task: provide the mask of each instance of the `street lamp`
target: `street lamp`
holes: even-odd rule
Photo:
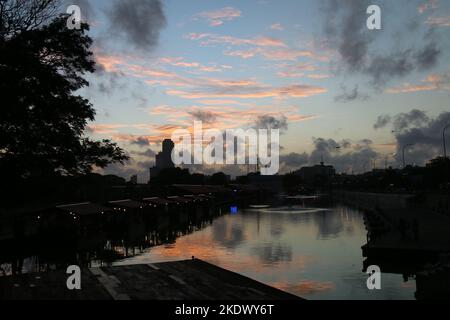
[[[403,145],[402,152],[403,167],[404,169],[406,165],[405,164],[405,149],[409,147],[415,145],[413,144],[408,144],[404,146]]]
[[[444,155],[444,159],[448,158],[447,157],[446,150],[446,139],[445,134],[446,128],[447,130],[450,126],[450,124],[447,124],[443,129],[443,145]]]

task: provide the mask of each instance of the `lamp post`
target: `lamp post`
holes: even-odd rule
[[[443,145],[444,155],[444,159],[448,158],[447,157],[446,148],[446,139],[445,134],[446,128],[447,130],[450,126],[450,124],[447,124],[443,129]]]
[[[405,164],[405,149],[409,147],[415,145],[413,144],[408,144],[404,146],[403,145],[402,151],[402,155],[403,167],[404,169],[406,165]]]

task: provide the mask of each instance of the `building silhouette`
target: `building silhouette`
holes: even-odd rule
[[[318,165],[307,167],[303,167],[299,170],[294,173],[301,177],[304,182],[309,183],[313,183],[319,181],[317,180],[324,181],[329,181],[336,173],[335,168],[330,165],[326,165],[322,162]]]
[[[174,168],[175,166],[172,160],[172,152],[174,148],[174,143],[173,141],[169,139],[165,139],[162,144],[162,151],[158,153],[155,157],[155,166],[151,168],[150,169],[150,180],[153,178],[157,177],[161,171],[161,170],[165,169]]]
[[[138,183],[138,176],[136,175],[134,175],[130,177],[130,179],[129,183],[135,185],[139,184]]]

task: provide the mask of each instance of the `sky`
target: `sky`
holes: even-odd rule
[[[148,168],[154,163],[154,153],[160,151],[160,142],[178,128],[191,128],[194,120],[201,120],[208,127],[224,130],[230,128],[277,128],[281,130],[281,174],[323,161],[335,166],[339,172],[361,172],[388,164],[395,167],[401,165],[401,151],[406,144],[415,143],[406,150],[407,163],[421,165],[431,158],[442,154],[442,128],[450,122],[449,104],[450,88],[450,2],[441,0],[340,0],[281,0],[277,1],[165,0],[72,0],[67,2],[79,5],[84,19],[91,25],[90,35],[95,39],[92,48],[98,71],[86,76],[91,85],[79,93],[89,99],[97,111],[96,120],[88,125],[86,135],[114,140],[130,154],[131,160],[125,166],[113,165],[99,172],[117,174],[126,178],[137,173],[141,183],[149,179]],[[366,11],[369,5],[378,5],[381,9],[382,30],[369,30],[365,24],[369,16]],[[247,171],[239,166],[217,167],[200,166],[190,170],[208,173],[221,170],[234,176]]]

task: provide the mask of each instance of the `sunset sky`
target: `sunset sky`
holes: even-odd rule
[[[130,153],[132,160],[125,167],[113,166],[104,171],[127,177],[138,172],[140,182],[148,181],[148,170],[163,138],[169,137],[173,129],[191,127],[194,120],[203,120],[208,126],[220,129],[274,126],[281,129],[282,173],[319,162],[321,156],[340,171],[371,169],[374,159],[383,167],[385,156],[396,152],[406,143],[416,143],[407,154],[410,163],[422,164],[428,159],[442,153],[442,128],[449,122],[450,72],[449,40],[450,36],[450,2],[441,0],[400,1],[330,0],[232,1],[192,0],[72,1],[67,2],[79,4],[85,20],[90,22],[94,56],[98,64],[96,73],[88,76],[91,85],[80,93],[90,99],[97,111],[96,122],[90,123],[86,134],[99,138],[112,138]],[[382,8],[382,30],[368,30],[366,26],[366,9],[372,3]],[[390,165],[399,166],[399,154],[389,157]],[[235,175],[243,168],[229,167],[222,170]],[[196,168],[197,171],[213,172],[211,168]]]

